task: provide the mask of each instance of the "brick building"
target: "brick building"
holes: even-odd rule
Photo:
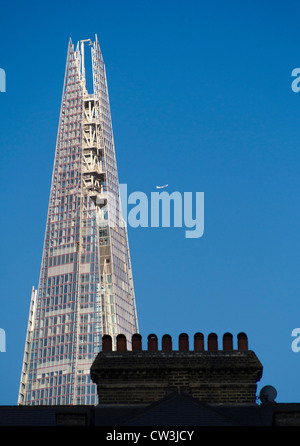
[[[210,333],[205,341],[202,333],[196,333],[191,341],[186,333],[181,333],[178,339],[178,350],[174,350],[172,338],[168,335],[163,335],[160,349],[157,336],[152,334],[147,337],[147,349],[143,351],[141,335],[137,334],[132,336],[132,349],[128,350],[125,336],[121,335],[117,337],[117,350],[112,352],[112,339],[108,336],[103,336],[103,349],[97,356],[91,368],[91,378],[97,385],[99,404],[94,411],[94,421],[95,425],[152,426],[251,426],[300,425],[300,404],[279,404],[274,401],[263,401],[260,405],[257,393],[257,384],[262,376],[263,368],[261,363],[254,352],[248,349],[248,339],[245,333],[238,333],[235,346],[232,334],[224,333],[221,347],[215,333]]]
[[[116,350],[112,349],[113,341],[110,336],[103,336],[103,347],[96,357],[90,370],[92,380],[96,383],[99,402],[96,406],[0,406],[0,426],[103,426],[108,428],[112,426],[126,429],[131,426],[296,426],[300,426],[300,403],[278,403],[274,400],[264,400],[257,395],[257,384],[262,376],[263,368],[261,363],[254,352],[248,348],[248,340],[246,334],[240,332],[235,341],[230,333],[225,333],[220,344],[216,334],[212,333],[205,339],[201,333],[196,333],[191,341],[187,334],[182,333],[178,339],[178,349],[173,349],[173,340],[169,335],[163,335],[160,346],[157,336],[152,334],[147,337],[147,348],[143,350],[141,334],[133,334],[128,350],[126,337],[122,334],[116,337]]]
[[[254,352],[248,350],[248,344],[246,335],[242,333],[238,335],[238,345],[236,350],[233,349],[233,336],[227,332],[223,337],[223,348],[219,351],[217,335],[212,333],[208,336],[207,345],[207,350],[204,349],[204,336],[200,333],[196,333],[194,337],[194,344],[190,350],[188,334],[182,333],[178,340],[178,350],[174,351],[172,347],[172,338],[166,334],[162,339],[162,348],[158,351],[158,338],[153,334],[148,336],[147,350],[142,350],[142,342],[141,335],[137,334],[132,336],[132,350],[127,350],[125,335],[117,335],[117,351],[112,351],[112,339],[108,336],[103,336],[103,349],[97,356],[91,368],[91,376],[98,389],[99,404],[142,404],[155,402],[173,392],[183,392],[203,402],[214,403],[255,403],[257,383],[262,375],[262,366]]]

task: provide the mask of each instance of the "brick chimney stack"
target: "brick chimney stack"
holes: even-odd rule
[[[156,334],[149,334],[147,341],[147,350],[142,350],[142,338],[140,334],[133,334],[132,339],[132,350],[127,350],[127,341],[125,335],[118,335],[116,339],[116,351],[112,351],[112,338],[107,335],[103,336],[102,345],[102,350],[97,356],[91,368],[91,378],[97,384],[99,404],[148,404],[156,401],[175,391],[186,393],[202,402],[222,404],[228,403],[243,404],[255,403],[257,384],[262,375],[262,365],[253,351],[248,350],[248,340],[246,334],[240,333],[237,337],[237,349],[233,349],[233,336],[229,333],[225,333],[222,340],[222,351],[218,347],[218,336],[214,333],[209,334],[207,338],[207,351],[204,346],[204,337],[202,333],[195,333],[193,341],[193,346],[191,350],[189,336],[185,333],[181,333],[178,339],[178,350],[173,350],[171,335],[162,336],[161,351],[158,347],[158,340]]]

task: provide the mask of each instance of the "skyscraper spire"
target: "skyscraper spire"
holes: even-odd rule
[[[127,232],[122,218],[119,193],[119,185],[105,68],[97,36],[93,43],[90,39],[79,41],[75,49],[70,38],[69,42],[49,203],[39,283],[37,290],[32,290],[30,310],[19,393],[18,404],[38,405],[71,404],[94,404],[97,393],[95,386],[90,379],[90,367],[101,346],[102,334],[110,334],[114,340],[119,333],[126,334],[130,343],[132,333],[138,332],[138,326]],[[89,94],[86,84],[85,62],[89,49],[91,54],[93,91]]]

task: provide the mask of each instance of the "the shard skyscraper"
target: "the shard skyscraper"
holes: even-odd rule
[[[90,379],[90,367],[96,355],[101,349],[102,334],[109,334],[115,339],[117,334],[125,334],[130,342],[132,333],[138,332],[135,299],[126,227],[122,218],[119,196],[119,185],[105,68],[97,37],[94,42],[87,40],[79,41],[76,47],[69,41],[54,164],[39,283],[38,288],[32,290],[28,325],[18,401],[20,405],[52,405],[97,404],[96,387]],[[93,91],[88,93],[86,85],[85,53],[90,56]]]

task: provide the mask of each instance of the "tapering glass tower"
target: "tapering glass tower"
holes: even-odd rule
[[[130,344],[132,334],[138,331],[137,317],[126,226],[122,217],[119,193],[119,185],[105,68],[97,37],[95,41],[87,40],[80,41],[75,48],[70,39],[68,50],[55,156],[39,283],[38,288],[32,290],[27,333],[19,393],[18,404],[32,405],[96,404],[97,389],[90,379],[90,367],[101,346],[102,334],[110,334],[114,340],[119,332],[126,335]],[[89,93],[86,86],[85,57],[87,50],[91,57],[93,91]]]

